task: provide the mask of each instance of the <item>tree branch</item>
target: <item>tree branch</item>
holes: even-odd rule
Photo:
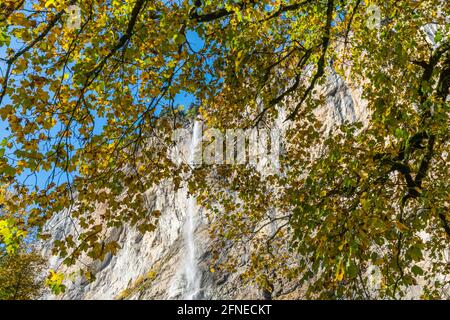
[[[97,65],[90,73],[89,75],[97,74],[104,66],[109,59],[119,50],[127,44],[130,40],[133,34],[133,30],[137,21],[139,14],[143,8],[147,0],[137,0],[132,10],[130,19],[128,23],[126,32],[122,35],[114,47],[110,51]]]
[[[315,86],[317,80],[321,78],[324,74],[325,66],[325,59],[330,40],[332,19],[334,8],[334,0],[328,0],[327,9],[327,20],[325,29],[325,33],[322,40],[322,53],[317,64],[317,71],[314,76],[309,86],[304,93],[300,101],[296,106],[293,112],[287,117],[285,121],[290,120],[294,120],[301,106]]]
[[[5,11],[4,15],[1,19],[0,17],[0,23],[1,23],[7,20],[12,13],[17,10],[24,4],[25,0],[21,0],[17,2],[19,3],[13,4],[13,3],[8,6],[8,4],[6,3],[0,4],[0,12]]]
[[[16,60],[35,46],[39,42],[45,38],[54,26],[58,23],[65,12],[65,10],[60,10],[55,16],[48,24],[46,28],[32,41],[27,45],[14,54],[11,58],[7,59],[6,63],[7,65],[6,72],[2,86],[2,90],[0,94],[0,106],[2,103],[3,99],[6,94],[6,91],[12,66]],[[76,0],[71,0],[68,5],[72,5],[76,3]]]
[[[198,22],[207,22],[222,18],[229,15],[234,14],[235,10],[228,10],[225,8],[220,9],[216,11],[204,14],[200,14],[200,16],[197,12],[197,9],[199,9],[201,5],[201,1],[196,1],[194,6],[191,10],[189,14],[189,18]],[[245,0],[241,2],[237,3],[237,7],[238,6],[242,9],[246,7],[247,3]],[[252,5],[256,3],[256,0],[249,0],[248,4]]]

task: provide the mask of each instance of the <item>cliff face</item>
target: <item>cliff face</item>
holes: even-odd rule
[[[56,297],[48,294],[42,298],[73,299],[173,299],[186,298],[186,276],[183,271],[187,260],[187,248],[184,224],[189,202],[186,189],[182,188],[175,192],[170,183],[170,181],[148,190],[148,196],[151,204],[149,210],[160,210],[161,214],[157,230],[143,235],[133,228],[125,226],[110,231],[107,236],[111,239],[117,240],[121,248],[115,256],[108,256],[101,262],[85,262],[94,270],[96,281],[89,282],[78,276],[66,282],[67,290],[63,295]],[[264,293],[256,287],[242,284],[239,275],[240,269],[231,274],[210,271],[211,251],[212,242],[208,234],[208,225],[202,208],[196,208],[197,222],[194,226],[193,238],[195,245],[195,262],[198,270],[199,290],[194,297],[208,299],[265,299]],[[342,78],[330,69],[326,84],[320,88],[325,95],[326,103],[317,110],[317,115],[324,123],[328,131],[345,121],[365,120],[368,116],[364,103],[360,98],[360,92],[350,89]],[[54,240],[75,232],[76,224],[63,214],[52,219],[47,226]],[[281,287],[287,288],[273,291],[272,298],[301,298],[301,290],[293,283],[287,283]],[[49,259],[50,268],[57,268],[61,261],[54,256]],[[44,255],[50,256],[51,248],[50,244],[45,244],[43,250]],[[282,131],[284,126],[283,117],[274,123]],[[103,210],[99,207],[93,216],[99,216]],[[66,270],[69,280],[71,270]],[[243,258],[242,269],[246,263],[245,258]],[[234,250],[231,246],[228,250]],[[226,255],[226,251],[220,254]]]

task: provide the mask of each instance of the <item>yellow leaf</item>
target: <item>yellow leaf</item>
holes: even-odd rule
[[[402,223],[398,221],[396,221],[395,224],[399,231],[402,232],[408,231],[410,229],[407,226]]]
[[[335,281],[339,281],[338,282],[342,281],[345,273],[345,269],[341,258],[340,261],[339,261],[335,276]]]
[[[55,1],[57,0],[47,0],[45,3],[45,7],[47,8],[51,8],[50,7],[55,5]]]

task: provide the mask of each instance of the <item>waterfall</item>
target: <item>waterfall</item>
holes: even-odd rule
[[[198,299],[200,294],[201,274],[197,264],[197,258],[195,238],[195,231],[198,224],[198,208],[196,202],[196,198],[193,196],[188,196],[187,206],[183,232],[185,248],[185,259],[183,269],[183,274],[185,282],[185,287],[183,293],[183,298],[189,300]],[[197,156],[201,150],[202,128],[202,122],[198,121],[195,121],[193,131],[189,152],[189,165],[193,168],[197,163]]]

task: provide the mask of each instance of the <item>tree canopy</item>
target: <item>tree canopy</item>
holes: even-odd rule
[[[83,254],[99,259],[118,250],[117,243],[104,243],[103,230],[130,222],[144,232],[154,230],[159,214],[147,214],[145,191],[165,179],[171,179],[177,187],[189,166],[172,162],[168,155],[173,129],[180,125],[174,120],[180,113],[177,102],[181,94],[190,96],[208,126],[222,129],[266,126],[277,117],[280,105],[287,111],[286,121],[290,123],[285,139],[287,147],[281,160],[282,175],[263,176],[247,165],[197,167],[190,185],[201,204],[216,213],[211,223],[211,235],[219,240],[217,251],[226,241],[241,242],[253,237],[267,220],[269,210],[284,212],[277,231],[255,248],[246,277],[270,291],[277,277],[289,277],[308,284],[308,297],[381,297],[398,298],[421,279],[425,298],[440,298],[448,285],[450,224],[448,184],[450,54],[448,2],[436,0],[368,0],[229,0],[127,1],[83,0],[7,0],[0,3],[0,122],[3,138],[0,147],[0,202],[5,223],[0,238],[5,243],[5,234],[17,234],[17,230],[34,230],[44,240],[47,235],[41,232],[47,220],[69,208],[69,213],[83,228],[76,240],[71,236],[54,244],[54,251],[70,266]],[[325,80],[331,68],[353,86],[362,88],[370,115],[367,123],[345,124],[326,138],[313,112],[323,101],[316,90]],[[370,266],[377,267],[381,284],[374,294],[368,287]],[[90,214],[100,202],[108,207],[99,223]],[[310,146],[321,143],[324,151],[311,160]],[[295,265],[282,264],[286,255],[298,255]],[[437,30],[430,41],[424,27],[433,24]],[[82,16],[78,21],[68,9],[75,4]],[[287,252],[276,249],[287,244]],[[232,258],[226,265],[233,269]]]
[[[44,280],[42,276],[45,264],[45,260],[37,253],[33,251],[28,252],[21,250],[12,254],[0,256],[0,300],[26,300],[38,298],[44,289]]]

